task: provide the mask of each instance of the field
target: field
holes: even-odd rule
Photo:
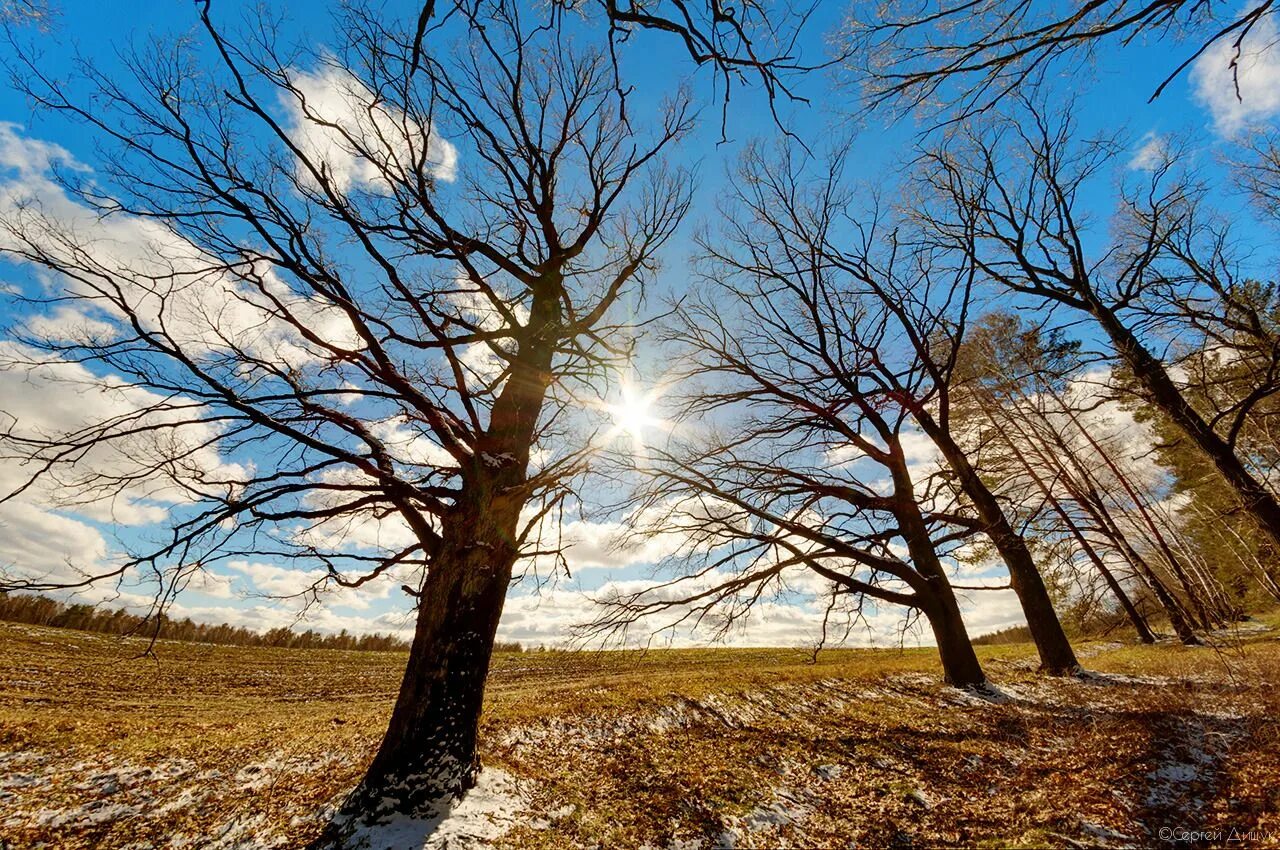
[[[1272,622],[1252,624],[1210,648],[1085,644],[1080,648],[1093,677],[1052,682],[1034,676],[1029,646],[983,647],[981,657],[1000,691],[982,698],[941,686],[931,650],[824,651],[813,664],[805,651],[724,649],[586,654],[539,652],[502,655],[495,665],[484,722],[485,791],[430,836],[428,846],[687,848],[922,846],[1174,846],[1166,838],[1195,838],[1181,845],[1280,846],[1280,644]],[[0,623],[0,837],[5,847],[294,847],[315,834],[371,754],[389,710],[404,657],[398,654],[256,649],[162,642],[156,658],[138,657],[142,641]]]

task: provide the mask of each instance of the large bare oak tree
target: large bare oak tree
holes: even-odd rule
[[[458,794],[475,781],[477,726],[495,632],[517,560],[543,549],[538,536],[589,455],[582,412],[630,354],[634,337],[627,318],[688,204],[688,179],[666,165],[667,152],[693,125],[688,103],[678,96],[644,120],[623,117],[609,50],[582,46],[514,3],[458,3],[423,30],[359,6],[344,9],[337,53],[305,56],[282,52],[270,19],[232,35],[202,14],[204,62],[186,41],[132,56],[129,85],[86,64],[80,89],[43,76],[35,60],[24,66],[36,104],[81,121],[109,153],[97,178],[66,173],[55,196],[6,197],[0,243],[8,258],[48,270],[49,299],[83,318],[68,334],[21,333],[27,354],[8,367],[38,369],[52,358],[84,364],[99,380],[144,401],[134,411],[61,433],[36,433],[10,420],[1,440],[6,457],[25,460],[32,482],[60,475],[75,498],[102,499],[144,477],[164,477],[185,495],[169,539],[106,570],[67,578],[11,576],[6,585],[49,589],[151,575],[164,601],[206,566],[235,555],[300,556],[323,572],[310,589],[356,587],[394,575],[416,599],[416,626],[403,682],[384,739],[347,810],[363,817],[422,810],[441,795]],[[145,459],[127,469],[90,471],[105,446]],[[374,547],[352,545],[352,535],[367,523],[390,529]],[[243,462],[202,469],[198,452],[211,446]]]

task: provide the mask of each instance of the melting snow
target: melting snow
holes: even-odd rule
[[[480,772],[476,785],[459,800],[431,818],[395,817],[385,823],[371,826],[359,825],[346,841],[346,846],[354,850],[467,850],[485,848],[516,825],[526,805],[512,777],[503,771],[487,768]]]

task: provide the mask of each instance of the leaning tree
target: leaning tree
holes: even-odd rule
[[[912,245],[909,222],[858,208],[844,179],[847,155],[839,152],[821,169],[792,149],[773,159],[754,149],[743,161],[722,236],[704,239],[709,287],[701,306],[685,306],[672,336],[691,387],[697,374],[722,379],[682,394],[682,419],[707,422],[716,411],[736,411],[726,431],[712,430],[703,440],[653,450],[644,457],[648,479],[637,516],[657,532],[689,524],[682,508],[712,496],[739,516],[708,531],[703,549],[725,548],[713,559],[698,554],[695,594],[614,598],[614,623],[629,623],[639,614],[674,608],[683,614],[740,599],[758,600],[762,587],[779,586],[788,567],[801,565],[823,575],[837,595],[851,593],[917,609],[930,619],[950,678],[963,683],[977,673],[940,556],[960,541],[983,535],[1004,559],[1047,673],[1064,674],[1079,668],[1030,551],[953,432],[949,387],[973,294],[973,266],[939,263],[930,247]],[[717,312],[733,307],[739,315],[728,321]],[[735,571],[723,581],[715,581],[731,563]],[[729,541],[751,554],[744,560]]]
[[[928,385],[926,369],[903,342],[885,307],[851,275],[824,262],[820,247],[844,227],[849,198],[836,173],[810,180],[770,167],[756,145],[733,180],[739,191],[723,210],[724,230],[703,241],[702,285],[679,304],[663,329],[672,369],[666,376],[671,434],[618,458],[640,479],[628,503],[630,533],[638,538],[671,537],[683,542],[665,562],[676,577],[638,590],[616,590],[601,598],[607,612],[587,629],[612,633],[642,626],[664,630],[712,622],[721,633],[746,622],[774,597],[810,598],[824,609],[820,622],[824,642],[834,627],[846,635],[871,613],[900,608],[926,621],[936,641],[946,681],[958,687],[980,686],[985,681],[944,564],[945,556],[972,535],[969,527],[955,525],[949,490],[938,469],[920,461],[910,405],[903,404],[895,387]]]
[[[1121,149],[1109,140],[1077,140],[1070,110],[1053,112],[1023,98],[1019,109],[987,124],[964,127],[922,156],[919,174],[930,200],[920,213],[930,243],[968,259],[984,277],[1027,303],[1085,320],[1107,344],[1106,355],[1130,376],[1138,400],[1159,410],[1185,440],[1207,458],[1246,514],[1273,543],[1280,546],[1280,499],[1270,481],[1274,448],[1252,439],[1259,413],[1280,394],[1280,354],[1275,286],[1261,286],[1241,273],[1253,265],[1236,227],[1209,204],[1210,188],[1172,152],[1122,187],[1106,241],[1095,241],[1084,196],[1091,182],[1116,163]],[[1201,353],[1207,349],[1247,366],[1227,388],[1206,392],[1195,389]]]
[[[132,55],[129,80],[84,67],[84,90],[44,76],[36,61],[24,67],[36,105],[77,119],[108,149],[99,174],[64,168],[55,176],[24,174],[3,193],[0,248],[10,260],[41,269],[61,321],[15,326],[6,366],[33,371],[74,366],[87,391],[107,387],[132,399],[132,409],[60,432],[30,429],[9,417],[0,440],[6,458],[24,461],[30,476],[9,497],[52,478],[66,500],[105,500],[146,480],[162,479],[175,501],[171,534],[108,567],[71,575],[9,575],[5,585],[47,589],[150,578],[162,603],[217,561],[247,555],[303,559],[313,591],[402,581],[416,606],[416,626],[403,682],[383,741],[347,811],[364,816],[417,811],[474,783],[478,718],[494,637],[513,571],[586,461],[584,398],[597,398],[631,348],[634,303],[688,205],[688,179],[665,164],[669,149],[692,127],[688,103],[676,97],[646,121],[621,115],[615,65],[607,50],[591,50],[507,3],[458,3],[419,31],[357,6],[344,10],[341,48],[321,55],[283,54],[269,20],[232,37],[203,14],[205,53],[185,42]]]

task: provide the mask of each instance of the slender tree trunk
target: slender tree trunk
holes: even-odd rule
[[[1221,539],[1225,539],[1227,547],[1233,552],[1242,566],[1274,600],[1280,601],[1280,585],[1258,558],[1253,548],[1241,536],[1230,523],[1221,521],[1216,517],[1208,517],[1207,523]]]
[[[1008,433],[1008,428],[1016,428],[1024,439],[1031,439],[1013,418],[997,403],[991,406],[1003,415],[1004,425],[999,431],[1005,444],[1054,510],[1077,543],[1101,575],[1135,629],[1141,642],[1151,644],[1156,640],[1147,623],[1120,584],[1061,502]],[[1033,443],[1033,449],[1043,461],[1045,456]]]
[[[1064,441],[1061,434],[1051,427],[1047,430],[1061,455],[1080,477],[1080,487],[1073,485],[1069,474],[1064,476],[1063,480],[1074,500],[1091,515],[1097,528],[1118,548],[1137,573],[1150,587],[1169,618],[1171,624],[1179,638],[1184,644],[1193,645],[1199,644],[1182,606],[1165,588],[1162,581],[1131,545],[1119,526],[1111,516],[1097,491],[1091,470],[1081,464],[1076,454]],[[1066,404],[1056,399],[1061,410],[1067,410]]]
[[[1095,518],[1104,528],[1104,532],[1120,548],[1126,559],[1143,578],[1151,589],[1169,619],[1170,623],[1179,639],[1184,645],[1199,645],[1200,642],[1180,602],[1168,591],[1163,582],[1146,561],[1129,543],[1100,502],[1084,500],[1080,503],[1093,514]]]
[[[1019,599],[1040,659],[1040,671],[1049,675],[1070,675],[1080,671],[1080,666],[1053,606],[1046,587],[1026,543],[1010,524],[995,496],[978,474],[959,445],[954,441],[948,430],[926,413],[917,412],[916,420],[938,447],[955,473],[963,490],[973,503],[986,533],[1004,561],[1009,572],[1011,585]]]
[[[1190,579],[1180,558],[1170,545],[1161,531],[1159,524],[1149,511],[1145,499],[1129,480],[1128,476],[1072,410],[1066,405],[1060,403],[1060,409],[1070,420],[1076,429],[1103,462],[1133,503],[1170,570],[1183,589],[1193,612],[1205,630],[1211,630],[1215,624],[1214,618],[1208,609],[1198,589]]]
[[[1066,524],[1086,555],[1094,565],[1117,600],[1136,631],[1141,642],[1151,644],[1155,642],[1155,637],[1145,619],[1124,590],[1118,579],[1114,575],[1074,521],[1061,508]]]
[[[1123,360],[1149,394],[1152,401],[1204,452],[1224,479],[1235,491],[1244,507],[1276,546],[1280,548],[1280,500],[1252,475],[1227,441],[1220,437],[1189,403],[1171,379],[1164,367],[1120,320],[1113,311],[1090,294],[1090,310],[1109,337]]]

